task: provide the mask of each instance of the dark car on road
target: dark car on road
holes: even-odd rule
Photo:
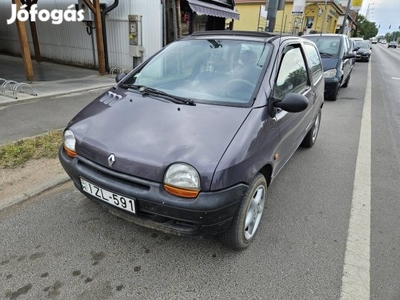
[[[116,215],[140,225],[179,235],[220,235],[223,242],[233,249],[244,249],[253,241],[264,211],[268,187],[299,146],[312,147],[316,141],[320,125],[323,102],[324,81],[320,56],[314,43],[296,36],[277,36],[261,32],[208,31],[196,33],[173,42],[129,73],[117,76],[117,84],[88,105],[71,120],[65,130],[59,156],[62,166],[82,193]]]
[[[353,45],[347,36],[342,34],[314,34],[310,35],[303,35],[303,37],[314,42],[318,48],[321,56],[323,65],[325,82],[325,99],[332,100],[337,100],[340,88],[348,86],[354,64],[354,59],[355,55],[353,52]]]
[[[392,41],[388,43],[388,48],[397,48],[397,44],[399,44],[395,41]]]
[[[355,41],[355,48],[354,48],[356,51],[356,61],[362,61],[369,62],[371,55],[371,48],[369,44],[367,42],[363,41]]]

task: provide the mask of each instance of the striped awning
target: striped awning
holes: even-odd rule
[[[204,2],[197,0],[188,0],[189,5],[192,10],[198,13],[213,16],[220,17],[224,18],[239,19],[239,13],[231,9],[213,4],[211,3]]]

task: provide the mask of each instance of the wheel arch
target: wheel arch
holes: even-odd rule
[[[273,169],[272,165],[268,163],[260,169],[260,173],[265,177],[267,184],[268,188],[269,187],[272,180],[272,173]]]

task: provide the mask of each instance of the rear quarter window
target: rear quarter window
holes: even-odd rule
[[[323,73],[323,69],[321,60],[318,51],[313,45],[307,43],[304,45],[305,53],[306,51],[308,65],[311,71],[311,75],[313,84],[315,83],[322,77]]]

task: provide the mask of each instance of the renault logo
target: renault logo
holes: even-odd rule
[[[111,154],[108,158],[108,164],[111,168],[114,163],[115,163],[116,159],[114,154]]]

